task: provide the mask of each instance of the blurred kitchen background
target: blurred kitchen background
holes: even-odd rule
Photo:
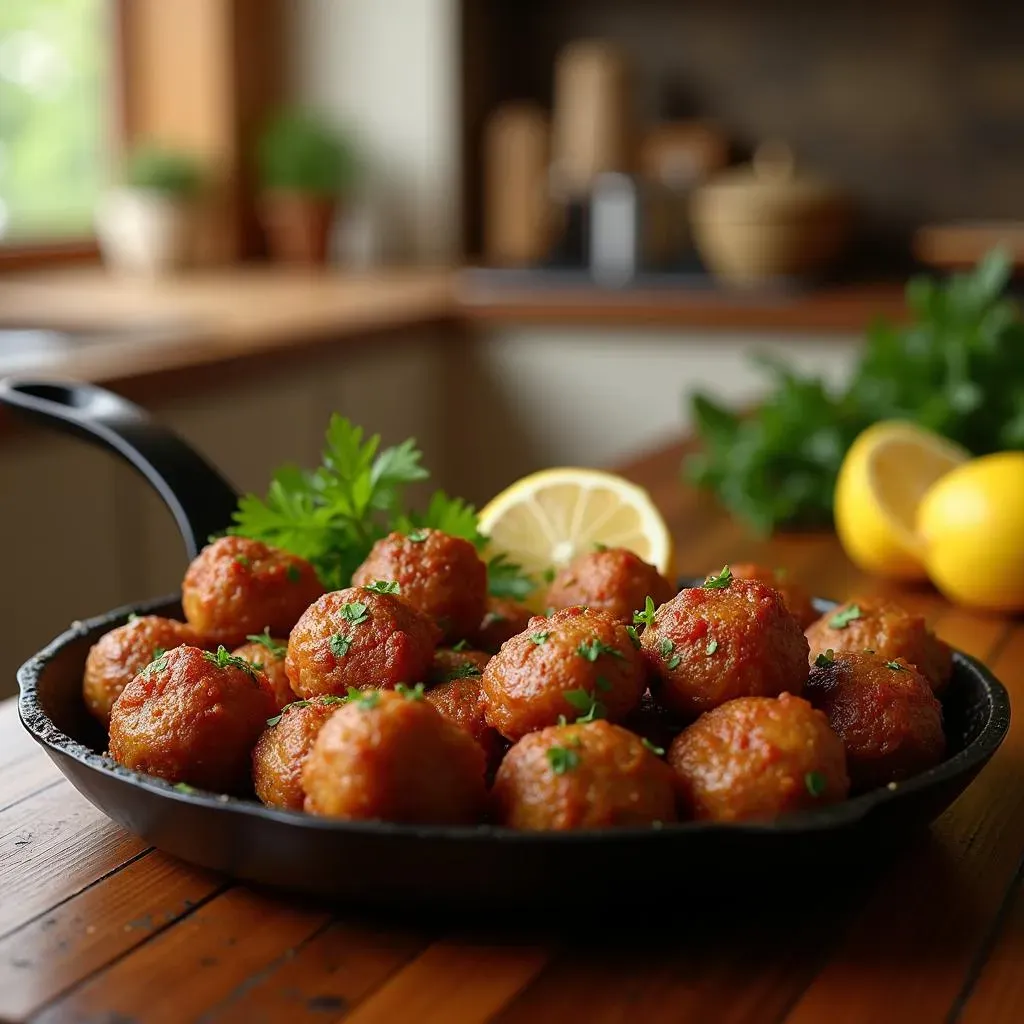
[[[314,464],[329,413],[338,410],[390,442],[417,436],[437,484],[480,503],[517,476],[552,463],[612,466],[679,437],[688,428],[685,398],[699,388],[738,406],[755,402],[765,383],[747,357],[765,349],[838,383],[847,376],[869,321],[903,315],[903,284],[914,269],[968,266],[996,242],[1024,258],[1024,5],[988,0],[832,1],[718,0],[4,0],[0,5],[0,373],[91,380],[125,393],[196,444],[241,489],[264,490],[270,471],[284,461]],[[0,414],[0,518],[6,548],[0,599],[0,695],[12,689],[14,666],[72,619],[176,588],[185,560],[169,517],[135,476],[101,452],[21,424]]]

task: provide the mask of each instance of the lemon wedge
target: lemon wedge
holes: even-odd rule
[[[479,514],[479,528],[489,539],[489,551],[503,553],[539,579],[549,569],[560,569],[597,545],[628,548],[667,575],[671,572],[672,544],[667,525],[646,491],[618,475],[589,469],[567,467],[542,470],[516,481],[487,504]]]
[[[922,499],[935,482],[968,460],[971,454],[957,444],[912,423],[899,421],[885,421],[876,424],[861,433],[848,451],[839,473],[834,498],[835,527],[848,557],[863,570],[891,579],[914,580],[927,578],[925,547],[916,530],[916,514]]]

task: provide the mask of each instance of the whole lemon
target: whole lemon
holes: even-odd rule
[[[932,582],[952,601],[981,609],[1004,612],[1024,611],[1024,452],[1005,452],[977,458],[947,473],[926,492],[917,510],[916,531],[923,542],[925,563]]]

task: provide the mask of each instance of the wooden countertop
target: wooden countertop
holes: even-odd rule
[[[708,1022],[942,1022],[1017,1022],[1024,1002],[1024,904],[1019,875],[1024,843],[1024,721],[1015,717],[1004,745],[964,794],[910,850],[875,865],[862,881],[837,875],[828,891],[796,892],[785,914],[767,915],[750,906],[739,919],[726,914],[621,925],[599,944],[555,938],[542,927],[508,934],[499,923],[470,931],[438,919],[400,926],[260,893],[166,857],[111,823],[74,791],[18,725],[13,702],[0,708],[0,1019],[13,1021],[252,1022],[258,1021],[449,1024],[564,1024],[568,1021]],[[757,540],[729,521],[711,501],[678,483],[680,445],[627,466],[626,473],[649,489],[671,525],[683,569],[697,573],[731,560],[753,559],[786,567],[816,592],[837,598],[886,588],[856,572],[829,534]],[[990,664],[1017,702],[1024,702],[1024,623],[952,608],[932,592],[905,591],[898,600],[926,613],[942,638]],[[577,898],[600,899],[587,882],[556,911],[563,921]]]

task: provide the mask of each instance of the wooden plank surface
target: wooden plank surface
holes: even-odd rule
[[[912,848],[853,879],[836,878],[834,891],[796,894],[783,914],[773,906],[718,913],[702,910],[677,921],[651,914],[592,933],[502,935],[500,926],[478,936],[435,919],[410,926],[340,913],[248,889],[163,856],[117,828],[78,795],[20,729],[12,701],[0,708],[0,1020],[178,1022],[350,1021],[533,1024],[579,1022],[817,1022],[1018,1021],[1024,1005],[1024,906],[1019,877],[1024,846],[1024,724],[1015,721],[1001,750],[970,788]],[[726,561],[753,558],[784,566],[816,592],[839,598],[865,592],[891,593],[924,613],[947,641],[990,663],[1016,702],[1024,700],[1024,632],[1017,622],[953,609],[928,589],[902,590],[860,575],[828,535],[786,535],[767,540],[746,534],[705,497],[678,484],[678,446],[635,463],[630,475],[649,488],[674,530],[681,571],[698,575]]]

